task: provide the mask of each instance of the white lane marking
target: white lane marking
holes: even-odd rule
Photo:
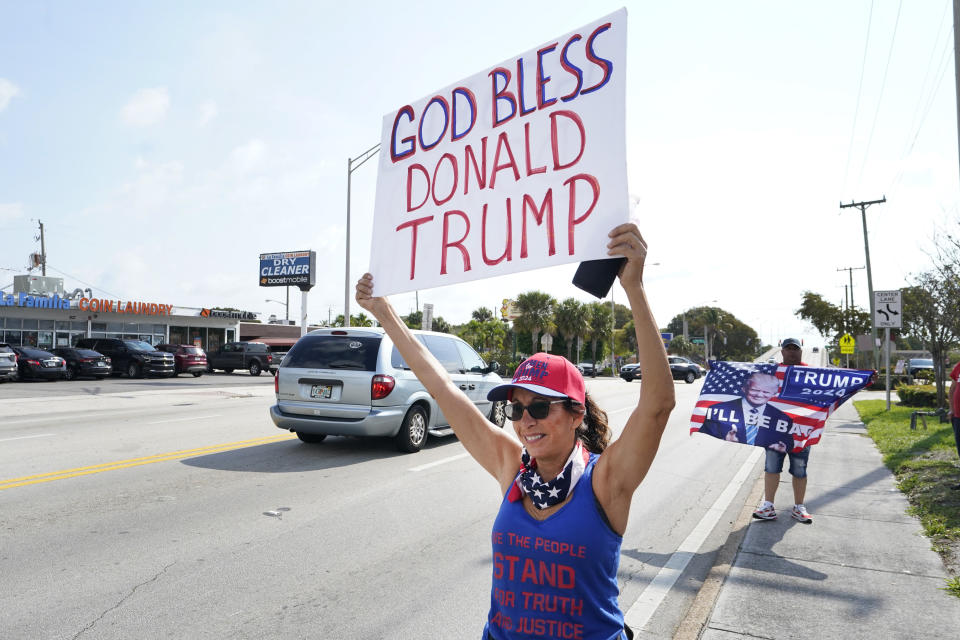
[[[430,468],[458,460],[469,456],[469,453],[464,453],[453,456],[429,463],[408,469],[412,472],[418,472]]]
[[[757,447],[748,457],[724,490],[690,533],[626,613],[625,622],[637,632],[643,629],[691,560],[700,548],[708,534],[715,526],[738,492],[764,450]]]
[[[208,415],[196,416],[192,416],[180,418],[156,421],[148,422],[144,423],[149,425],[165,423],[179,422],[197,420],[205,419],[210,418],[221,417],[221,414],[210,414]]]
[[[52,437],[56,435],[51,433],[49,434],[39,434],[35,435],[4,438],[0,439],[0,442],[4,442],[8,441],[26,439],[46,437]]]

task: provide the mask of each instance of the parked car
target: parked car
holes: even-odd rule
[[[112,362],[110,358],[94,350],[72,347],[54,348],[53,353],[63,358],[66,362],[65,379],[73,380],[81,376],[89,376],[98,379],[103,379],[112,373]]]
[[[33,347],[13,346],[13,350],[17,353],[18,380],[35,379],[56,380],[63,379],[66,374],[66,367],[64,359],[47,351]]]
[[[586,361],[576,364],[577,368],[581,373],[582,375],[587,376],[596,377],[597,374],[595,364],[592,362]]]
[[[776,364],[777,362],[776,358],[772,357],[768,357],[767,361],[765,362],[772,364]]]
[[[140,378],[146,375],[174,376],[175,367],[174,355],[158,350],[147,342],[133,339],[101,338],[82,338],[77,341],[76,347],[93,350],[111,358],[114,373],[124,372],[131,378]]]
[[[641,379],[641,372],[639,364],[626,364],[621,367],[620,372],[620,377],[628,382],[630,382],[635,379]]]
[[[435,401],[412,372],[382,328],[317,329],[301,337],[288,353],[275,378],[276,404],[270,408],[270,415],[276,426],[296,433],[302,442],[317,443],[329,435],[380,436],[393,437],[399,450],[412,453],[422,449],[428,435],[447,435],[453,432]],[[453,381],[494,424],[504,426],[505,402],[487,401],[487,392],[503,381],[495,372],[499,366],[496,362],[487,363],[466,342],[450,334],[413,330],[414,334],[444,366]]]
[[[910,376],[917,376],[922,371],[928,371],[932,373],[934,369],[933,360],[929,358],[910,358],[907,363],[907,371]]]
[[[174,358],[174,376],[178,376],[181,373],[189,373],[196,377],[200,377],[208,369],[208,362],[205,352],[197,346],[184,344],[160,344],[155,347],[161,351],[173,354]]]
[[[0,343],[0,381],[12,380],[16,380],[18,376],[17,355],[13,348],[8,344],[4,343]]]
[[[212,372],[218,369],[231,373],[236,370],[247,369],[252,376],[258,376],[265,370],[269,371],[273,363],[273,357],[266,344],[259,342],[247,341],[225,343],[219,350],[207,352],[207,371]]]
[[[819,347],[815,346],[812,349],[812,353],[819,353]]]
[[[286,339],[269,339],[268,346],[272,356],[272,362],[270,366],[270,374],[276,375],[277,370],[281,365],[283,359],[295,343],[297,339],[284,340]]]
[[[703,369],[696,363],[684,357],[678,356],[668,356],[668,360],[672,375],[674,380],[683,380],[687,383],[690,384],[703,375]]]

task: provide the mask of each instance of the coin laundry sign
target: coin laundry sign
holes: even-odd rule
[[[316,251],[292,251],[260,254],[259,286],[287,286],[294,285],[304,290],[308,290],[315,285],[316,271]]]

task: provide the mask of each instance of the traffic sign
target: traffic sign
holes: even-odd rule
[[[670,332],[661,332],[661,337],[664,344],[665,348],[669,348],[670,343],[674,335]]]
[[[692,343],[698,345],[703,345],[704,343],[704,338],[700,337],[692,337],[691,340]]]
[[[874,323],[877,328],[902,328],[902,303],[900,290],[890,290],[888,291],[874,291]]]
[[[840,348],[840,354],[853,354],[856,342],[852,335],[846,333],[840,337],[838,341]]]

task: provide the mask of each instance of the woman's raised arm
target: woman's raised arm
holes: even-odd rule
[[[443,367],[422,343],[416,339],[396,312],[386,297],[372,297],[373,283],[372,275],[367,273],[356,284],[356,299],[359,305],[374,315],[384,329],[416,376],[435,400],[461,442],[474,459],[498,480],[505,491],[516,475],[520,458],[520,444],[503,430],[490,423],[467,396],[454,384]]]
[[[619,531],[625,530],[630,500],[652,464],[668,419],[675,403],[674,385],[659,329],[649,307],[643,285],[643,270],[647,247],[635,223],[626,223],[610,231],[609,255],[626,257],[627,261],[619,273],[620,282],[628,296],[635,326],[640,369],[642,373],[640,397],[621,434],[604,452],[596,467],[595,491],[613,525],[623,524]]]

